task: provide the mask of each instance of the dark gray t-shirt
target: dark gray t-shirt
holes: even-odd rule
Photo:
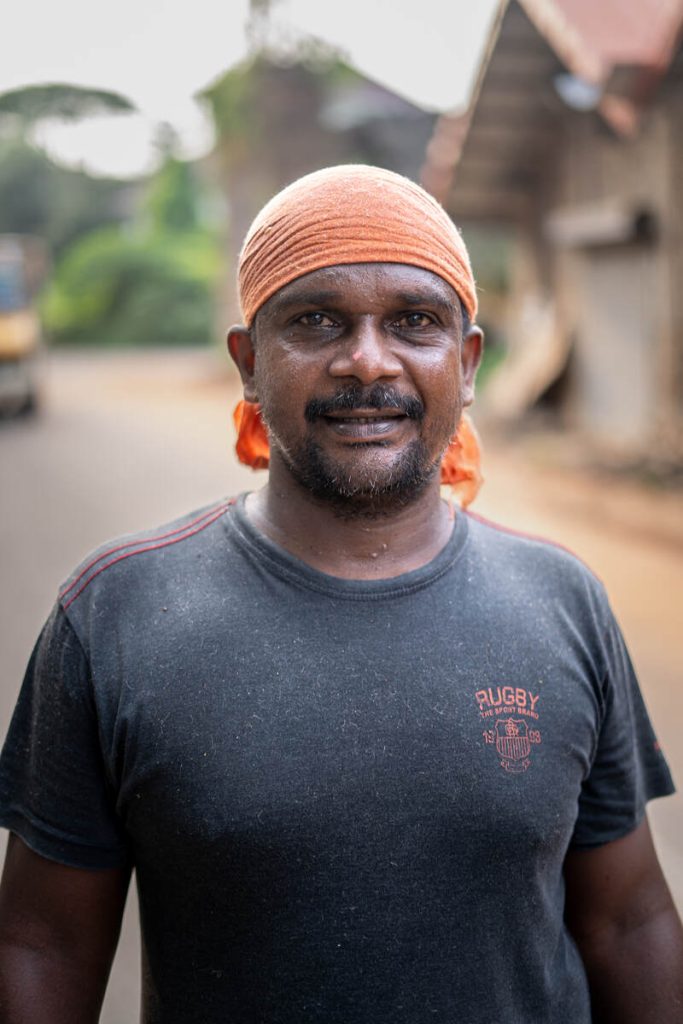
[[[244,516],[242,499],[210,508],[148,535],[128,538],[97,552],[68,582],[33,654],[0,766],[0,820],[43,856],[87,869],[134,863],[138,878],[144,946],[144,1021],[148,1024],[427,1024],[588,1024],[591,1014],[582,963],[563,925],[563,863],[569,844],[588,846],[615,840],[638,825],[646,800],[673,788],[603,588],[576,558],[555,546],[510,534],[470,515],[458,514],[450,541],[430,564],[395,579],[345,581],[313,570],[258,534]]]

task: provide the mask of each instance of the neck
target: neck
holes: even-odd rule
[[[292,478],[286,467],[273,459],[267,485],[261,490],[249,495],[246,506],[248,516],[256,527],[271,540],[312,567],[334,576],[351,579],[390,578],[420,567],[434,558],[447,542],[452,530],[452,512],[441,498],[438,477],[430,482],[422,493],[407,505],[371,515],[345,516],[332,506],[316,499]]]

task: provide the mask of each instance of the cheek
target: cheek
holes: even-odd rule
[[[291,386],[292,374],[288,372],[288,366],[286,360],[278,360],[268,352],[257,352],[255,365],[254,378],[259,394],[259,398],[261,402],[271,399],[279,393],[286,390]]]
[[[301,366],[294,360],[289,359],[278,354],[277,358],[265,356],[256,360],[255,380],[258,397],[266,418],[282,426],[293,425],[303,420],[303,410],[311,395],[306,377]]]
[[[458,363],[450,362],[444,364],[442,361],[424,381],[422,392],[422,396],[426,406],[427,419],[437,424],[452,426],[459,417],[462,408],[463,398],[462,380]]]

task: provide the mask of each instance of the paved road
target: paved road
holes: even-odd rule
[[[33,421],[0,424],[0,520],[1,524],[0,627],[3,673],[0,689],[0,729],[4,732],[30,647],[54,597],[56,586],[88,551],[107,537],[157,524],[225,494],[251,487],[259,478],[233,461],[229,416],[235,397],[236,382],[216,371],[222,361],[212,355],[180,352],[125,355],[62,355],[48,367],[44,413]],[[486,461],[488,482],[477,505],[479,511],[512,526],[560,540],[586,560],[606,583],[627,636],[651,711],[677,777],[683,780],[683,693],[679,683],[683,652],[680,610],[683,605],[683,549],[680,544],[683,504],[681,496],[655,499],[633,487],[592,480],[522,459],[513,448],[489,445]],[[136,1019],[139,995],[137,938],[132,900],[102,1019],[103,1024],[129,1024]],[[683,908],[683,798],[677,796],[652,807],[658,846],[679,906]]]

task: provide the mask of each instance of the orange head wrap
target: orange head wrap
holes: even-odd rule
[[[245,239],[239,259],[238,281],[240,304],[245,324],[250,327],[259,308],[274,294],[291,281],[313,271],[335,265],[372,262],[409,264],[432,271],[451,285],[460,298],[472,322],[477,314],[476,290],[466,247],[455,225],[435,199],[414,182],[391,171],[363,165],[343,165],[314,172],[295,181],[267,203],[253,221]],[[453,488],[464,506],[474,499],[481,483],[478,441],[469,419],[463,416],[457,434],[443,458],[441,480]],[[234,413],[238,434],[237,453],[241,461],[258,469],[268,465],[268,439],[256,406],[241,402]]]
[[[414,182],[391,171],[363,165],[344,165],[316,171],[295,181],[267,203],[254,220],[246,236],[239,260],[238,278],[240,302],[245,324],[250,327],[257,310],[278,290],[296,278],[323,267],[364,262],[409,264],[431,271],[450,283],[460,298],[472,322],[476,318],[477,306],[476,290],[466,247],[455,225],[435,199]]]

